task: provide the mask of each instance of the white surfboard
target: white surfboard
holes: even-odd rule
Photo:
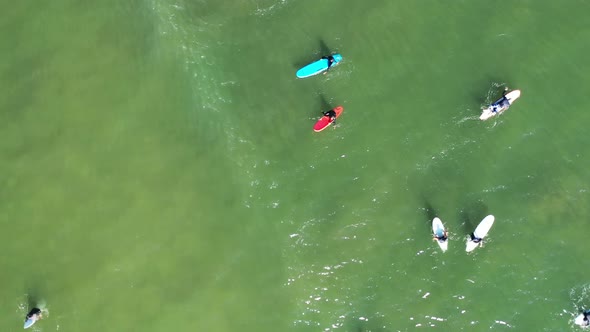
[[[438,238],[443,237],[445,232],[445,229],[443,224],[441,220],[437,217],[435,217],[432,222],[432,231],[434,236]],[[448,238],[444,240],[436,239],[436,241],[440,247],[443,252],[445,252],[448,248]]]
[[[491,228],[493,224],[495,219],[493,215],[488,215],[478,225],[473,233],[473,238],[483,239],[487,234]],[[466,252],[470,252],[479,246],[479,242],[474,242],[471,236],[467,239],[466,248]]]
[[[483,110],[479,120],[486,120],[490,118],[500,114],[507,110],[514,102],[515,100],[519,98],[521,94],[521,90],[513,90],[508,93],[504,96],[496,101],[488,107]],[[503,99],[506,98],[506,100]]]

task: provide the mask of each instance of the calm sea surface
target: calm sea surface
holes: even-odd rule
[[[589,0],[539,1],[242,0],[194,0],[0,1],[0,37],[4,46],[0,56],[0,331],[20,331],[29,305],[43,306],[47,316],[32,328],[36,331],[209,331],[213,332],[318,331],[576,331],[571,318],[590,303],[588,236],[590,216],[590,153],[588,149],[590,53]],[[477,120],[482,106],[498,98],[505,86],[523,91],[520,99],[503,115],[485,122]],[[298,81],[295,70],[331,51],[341,53],[345,61],[326,74]],[[497,218],[484,246],[467,255],[464,237],[489,213]],[[450,230],[449,251],[443,254],[430,237],[430,219],[438,215]],[[321,112],[339,104],[346,109],[336,125],[318,134],[311,129]]]

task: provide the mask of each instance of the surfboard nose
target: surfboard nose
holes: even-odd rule
[[[519,90],[515,90],[513,91],[515,98],[516,98],[520,97],[521,93],[521,91]]]
[[[519,98],[521,94],[521,91],[519,90],[511,90],[506,96],[510,101],[511,103],[515,100]]]

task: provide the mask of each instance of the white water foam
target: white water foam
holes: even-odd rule
[[[282,8],[287,4],[287,0],[273,0],[274,3],[270,4],[267,4],[268,1],[261,1],[265,3],[263,4],[257,4],[257,7],[253,14],[259,16],[266,16],[274,14],[276,11]]]

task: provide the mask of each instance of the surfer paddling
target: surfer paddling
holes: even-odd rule
[[[435,217],[432,221],[432,235],[433,241],[436,241],[443,253],[448,249],[448,229],[445,228],[444,225],[440,219],[441,218]]]
[[[26,316],[25,319],[25,329],[31,326],[37,321],[41,319],[42,319],[42,311],[38,308],[32,308]]]
[[[320,111],[322,115],[322,116],[315,124],[313,128],[314,132],[318,132],[322,131],[329,126],[336,123],[336,118],[340,116],[344,109],[342,106],[338,106],[328,111]]]
[[[474,250],[478,247],[483,247],[483,240],[486,236],[491,228],[493,224],[495,219],[493,215],[488,215],[481,221],[473,232],[468,235],[466,246],[466,252],[470,252]]]

